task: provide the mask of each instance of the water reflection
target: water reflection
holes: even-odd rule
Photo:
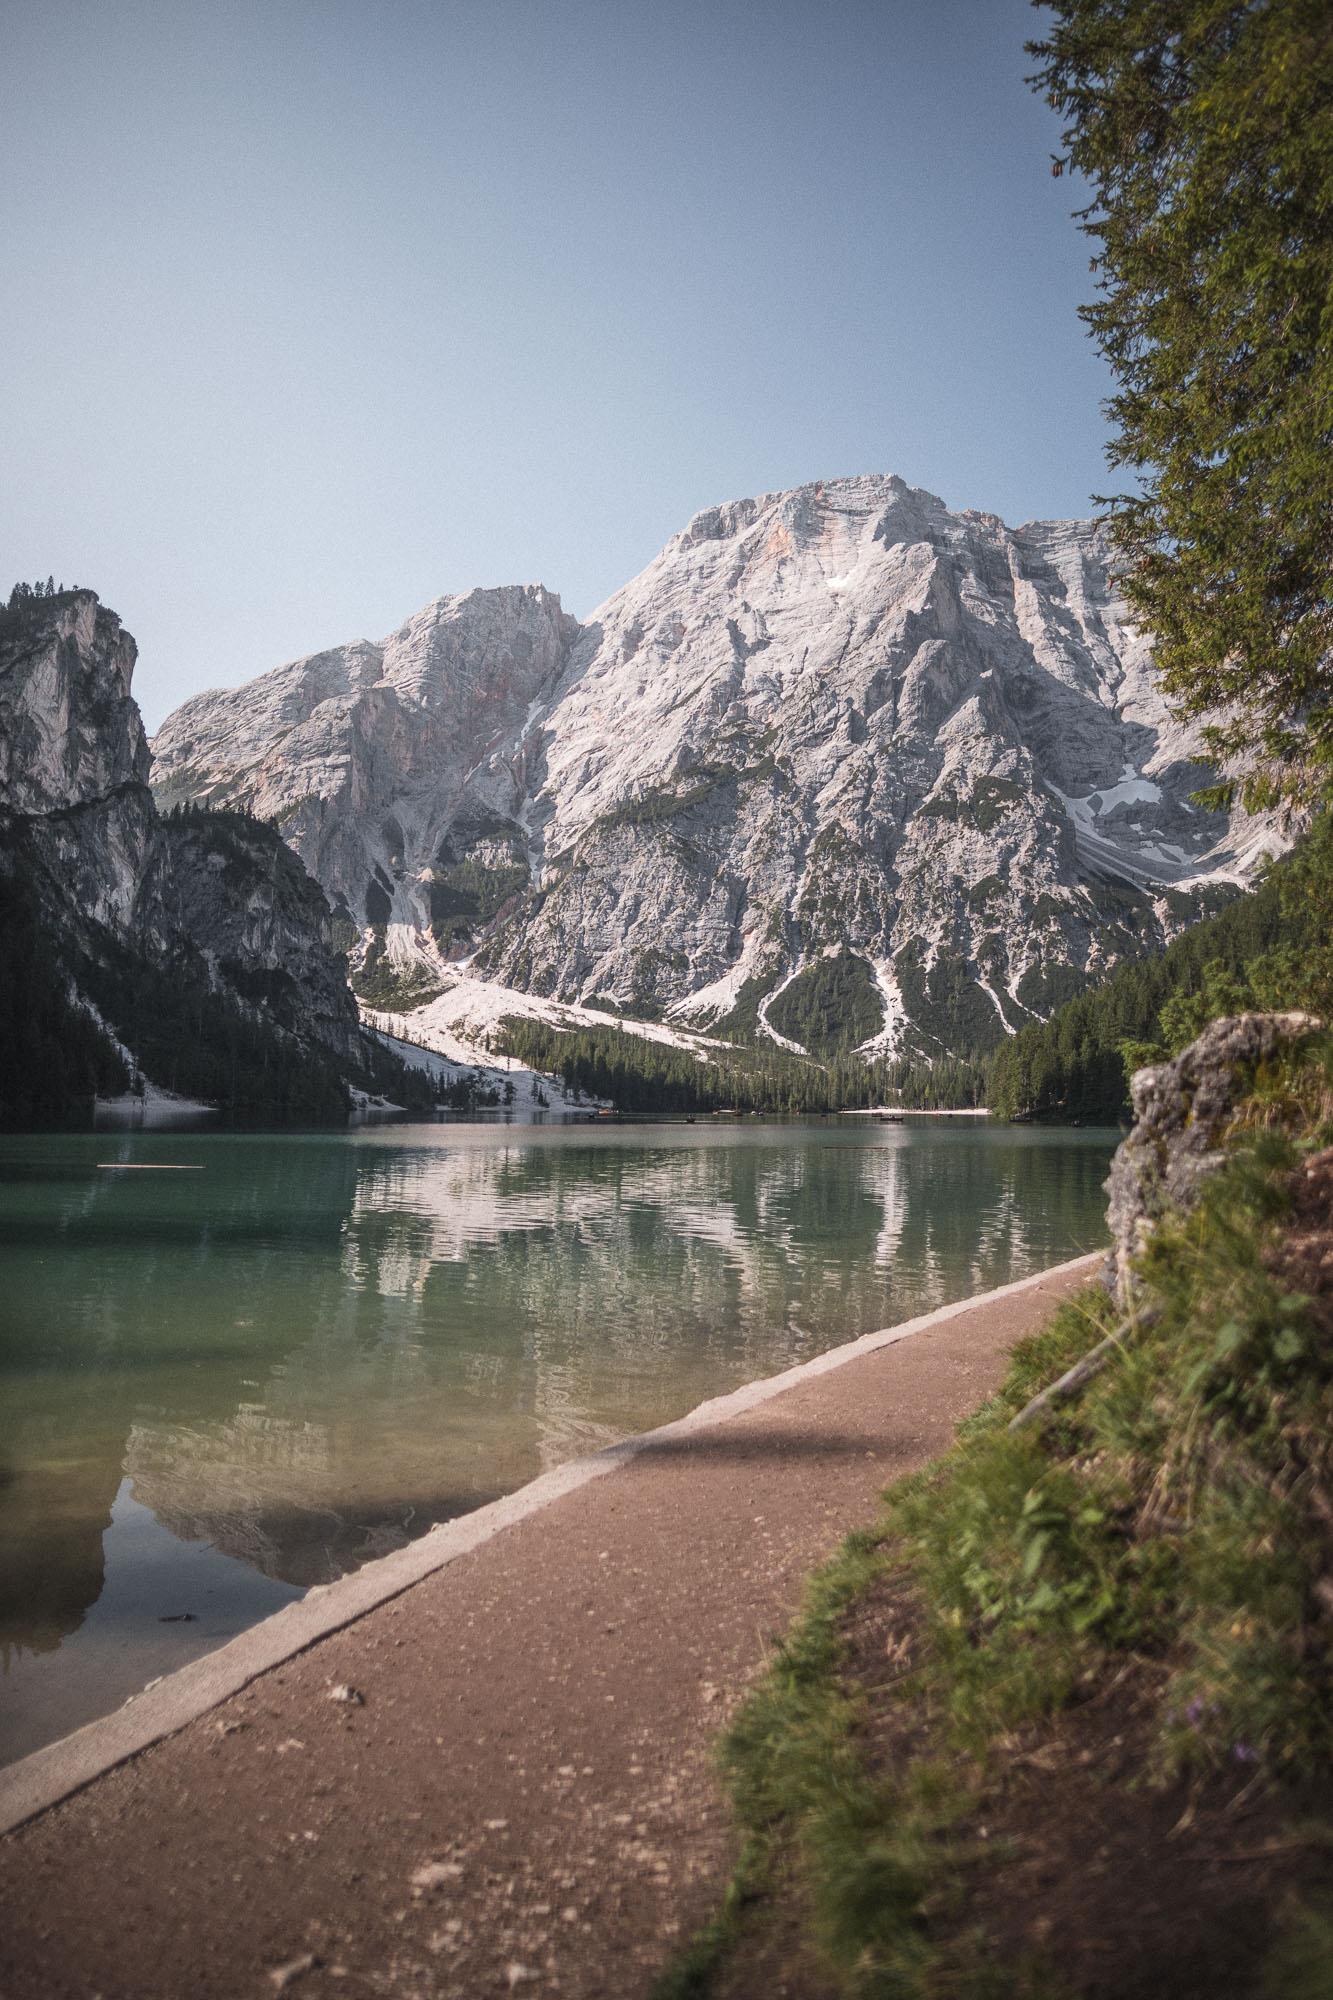
[[[101,1600],[140,1605],[115,1624],[118,1652],[101,1706],[139,1683],[166,1641],[200,1650],[272,1605],[217,1582],[208,1624],[185,1596],[206,1594],[201,1550],[286,1594],[324,1581],[578,1452],[676,1415],[705,1397],[868,1330],[1047,1264],[1099,1240],[1108,1134],[993,1131],[969,1125],[852,1129],[833,1121],[798,1126],[561,1128],[396,1127],[313,1137],[152,1134],[7,1140],[0,1144],[0,1242],[9,1276],[0,1335],[0,1646],[7,1669],[0,1751],[95,1713],[56,1693],[55,1660],[37,1697],[31,1655],[56,1652]],[[151,1565],[143,1557],[145,1512],[159,1537]],[[203,1172],[139,1172],[143,1164],[202,1166]]]

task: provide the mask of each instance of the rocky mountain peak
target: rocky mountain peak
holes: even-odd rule
[[[635,578],[578,625],[540,585],[438,599],[379,645],[339,648],[183,706],[155,741],[159,796],[236,801],[274,818],[343,911],[391,957],[448,986],[454,961],[517,992],[672,1017],[809,1045],[833,1035],[849,977],[866,1045],[931,1053],[987,1045],[1130,954],[1149,948],[1245,880],[1271,829],[1197,810],[1188,797],[1206,777],[1197,740],[1172,721],[1155,687],[1149,641],[1135,629],[1116,585],[1109,539],[1094,521],[1036,521],[1012,529],[992,513],[957,510],[894,475],[863,474],[707,507]]]
[[[359,925],[394,924],[424,929],[428,920],[429,873],[456,817],[509,809],[523,787],[528,721],[562,667],[579,627],[544,586],[524,584],[437,598],[381,642],[360,642],[298,660],[238,689],[206,692],[174,712],[155,739],[155,790],[165,804],[187,799],[242,805],[276,822],[335,901]]]

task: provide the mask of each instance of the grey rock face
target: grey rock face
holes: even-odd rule
[[[150,756],[131,686],[137,650],[115,613],[102,606],[92,591],[76,591],[52,600],[49,614],[38,599],[25,616],[14,616],[0,638],[4,668],[0,672],[0,795],[11,812],[47,814],[72,809],[148,779]]]
[[[536,587],[440,600],[383,644],[347,646],[184,705],[155,739],[159,797],[231,800],[274,815],[310,869],[358,925],[383,927],[393,957],[472,957],[475,974],[566,1002],[602,997],[703,1025],[766,1023],[767,1003],[793,982],[815,996],[826,960],[846,946],[866,960],[884,1023],[868,1045],[936,1053],[995,1042],[1127,956],[1158,944],[1246,880],[1260,852],[1282,844],[1270,827],[1195,810],[1187,796],[1206,779],[1197,741],[1171,720],[1153,683],[1149,643],[1129,624],[1102,529],[1085,521],[1007,526],[993,515],[956,511],[896,478],[866,475],[707,509],[580,628]]]
[[[289,848],[269,828],[229,818],[157,823],[136,898],[131,935],[157,957],[169,957],[183,938],[205,957],[212,980],[294,1036],[317,1041],[353,1063],[359,1059],[359,1014],[347,984],[346,961],[333,944],[328,900]]]
[[[1106,1266],[1106,1283],[1121,1303],[1128,1303],[1132,1289],[1132,1264],[1163,1215],[1170,1209],[1187,1210],[1196,1202],[1201,1185],[1225,1161],[1224,1139],[1238,1104],[1251,1086],[1256,1066],[1297,1043],[1321,1025],[1315,1017],[1294,1010],[1286,1013],[1251,1013],[1215,1020],[1181,1054],[1164,1064],[1139,1070],[1131,1081],[1134,1126],[1114,1156],[1108,1183],[1108,1223],[1114,1240]]]
[[[358,924],[429,930],[433,872],[477,847],[515,841],[522,851],[515,815],[526,792],[532,709],[553,683],[578,627],[549,592],[534,586],[482,591],[437,601],[380,644],[359,643],[295,662],[237,690],[200,695],[172,714],[154,741],[154,789],[160,804],[186,800],[243,806],[275,822],[335,903]]]
[[[131,686],[137,650],[115,614],[101,605],[92,591],[65,594],[47,613],[39,603],[0,632],[0,807],[11,827],[25,824],[40,832],[58,879],[66,885],[72,902],[93,919],[117,930],[130,920],[135,888],[155,819],[147,790],[150,756]]]
[[[49,611],[39,601],[0,631],[0,858],[34,880],[54,930],[87,945],[99,929],[152,961],[171,962],[182,950],[205,962],[210,982],[291,1030],[351,1056],[359,1021],[341,957],[332,946],[330,911],[323,893],[270,829],[235,819],[162,821],[148,789],[150,756],[131,688],[137,648],[117,617],[88,590],[53,600]]]

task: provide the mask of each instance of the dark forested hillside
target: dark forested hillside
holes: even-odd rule
[[[776,1031],[821,1056],[845,1054],[877,1033],[883,1023],[883,1009],[869,965],[863,956],[844,950],[835,956],[819,958],[790,982],[768,1006],[768,1020]]]
[[[413,1107],[434,1103],[434,1084],[362,1033],[325,897],[276,830],[243,811],[199,808],[158,813],[148,790],[150,759],[131,685],[138,648],[117,617],[90,589],[66,590],[49,577],[45,584],[17,585],[0,614],[0,1120],[11,1127],[85,1121],[95,1097],[152,1085],[240,1117],[322,1122],[346,1116],[353,1086]]]
[[[1102,986],[1073,998],[1045,1022],[1026,1027],[997,1050],[989,1068],[987,1103],[995,1115],[1056,1120],[1114,1121],[1129,1115],[1128,1077],[1134,1066],[1185,1044],[1212,1016],[1245,1007],[1326,1006],[1330,991],[1329,959],[1333,936],[1333,821],[1322,819],[1295,852],[1271,867],[1258,888],[1178,937],[1163,955],[1119,968]]]
[[[46,1126],[88,1112],[95,1096],[113,1094],[127,1088],[130,1078],[124,1061],[89,1013],[71,998],[68,982],[43,924],[38,901],[20,882],[0,871],[0,1126]]]
[[[183,949],[167,964],[134,952],[99,927],[87,925],[77,939],[56,922],[22,874],[0,869],[0,1128],[22,1129],[87,1122],[95,1098],[132,1090],[143,1075],[170,1092],[216,1106],[226,1118],[321,1124],[346,1118],[349,1081],[413,1110],[432,1107],[439,1094],[429,1078],[369,1036],[359,1037],[356,1059],[339,1058],[318,1043],[281,1032],[261,1005],[245,1006],[230,989],[213,984],[202,956]],[[102,1021],[115,1023],[115,1039],[103,1029]]]

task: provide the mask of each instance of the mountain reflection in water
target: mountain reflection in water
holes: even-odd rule
[[[1101,1242],[1104,1173],[1115,1134],[995,1128],[963,1120],[884,1127],[843,1121],[555,1128],[403,1124],[338,1135],[109,1134],[0,1139],[0,1239],[8,1281],[0,1316],[0,1696],[0,1756],[113,1705],[146,1678],[289,1599],[572,1456],[679,1414],[706,1397],[934,1305],[1003,1283]],[[54,1695],[59,1654],[94,1649],[79,1698]],[[115,1173],[99,1162],[199,1163],[198,1173]]]

